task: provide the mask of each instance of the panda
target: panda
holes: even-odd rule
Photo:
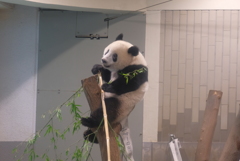
[[[104,97],[109,124],[113,125],[119,123],[123,124],[124,120],[126,120],[131,112],[134,108],[137,103],[142,100],[144,95],[147,90],[148,86],[148,72],[147,63],[143,55],[139,51],[138,47],[135,46],[128,42],[122,40],[123,34],[117,36],[115,41],[110,44],[104,49],[103,56],[101,60],[102,64],[98,64],[94,65],[91,71],[94,74],[101,72],[102,78],[105,83],[101,87],[104,92]],[[100,107],[91,113],[90,117],[83,118],[81,119],[82,125],[86,126],[90,128],[95,128],[99,126],[103,119],[103,112],[102,107]],[[99,143],[89,128],[84,134],[85,139],[87,139],[92,142]]]

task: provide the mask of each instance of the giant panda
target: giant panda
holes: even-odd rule
[[[104,92],[105,101],[108,120],[112,125],[116,123],[123,123],[125,119],[127,119],[130,113],[138,102],[141,101],[148,87],[148,72],[147,63],[144,57],[140,52],[138,48],[130,43],[122,40],[123,34],[117,36],[116,40],[107,46],[104,50],[103,55],[101,60],[101,64],[94,65],[91,71],[94,75],[101,71],[103,81],[105,82],[101,87]],[[90,117],[84,118],[81,119],[82,125],[86,126],[90,128],[94,128],[99,126],[103,119],[103,111],[101,106],[98,109],[91,113]],[[90,129],[84,133],[85,138],[89,139],[89,141],[97,143],[97,140]]]

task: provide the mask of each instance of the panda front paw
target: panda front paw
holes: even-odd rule
[[[93,133],[91,129],[89,129],[85,131],[84,134],[84,139],[89,141],[93,143],[96,143],[97,145],[98,141],[97,138],[95,134],[96,133]]]
[[[90,128],[93,128],[98,126],[96,122],[93,118],[89,117],[87,118],[81,118],[81,121],[82,125]]]
[[[114,89],[113,89],[111,84],[104,83],[101,88],[102,88],[102,90],[106,92],[115,93]]]
[[[93,74],[97,74],[102,71],[103,67],[103,66],[99,64],[95,64],[92,69],[93,70],[91,70]]]

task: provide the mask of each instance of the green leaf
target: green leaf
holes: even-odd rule
[[[12,153],[17,153],[17,148],[14,148],[12,151]]]
[[[47,125],[47,129],[44,135],[45,136],[53,131],[53,127],[51,125]]]
[[[66,156],[68,156],[70,149],[67,149],[66,154],[65,152]]]
[[[61,109],[59,108],[56,109],[57,118],[61,121],[62,120],[62,116]]]

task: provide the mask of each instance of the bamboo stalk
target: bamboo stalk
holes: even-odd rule
[[[104,92],[101,88],[101,93],[102,106],[103,112],[104,124],[106,135],[106,139],[107,151],[108,161],[111,161],[110,150],[110,140],[109,135],[108,120],[107,115],[105,102],[104,99]],[[102,85],[102,78],[101,73],[98,74],[99,82],[99,86],[101,87]]]

